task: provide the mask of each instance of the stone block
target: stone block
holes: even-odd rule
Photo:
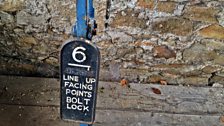
[[[17,11],[23,8],[24,4],[23,4],[25,0],[2,0],[4,1],[1,0],[0,3],[0,11],[4,11],[11,12]]]
[[[211,23],[217,23],[217,21],[216,16],[219,11],[219,10],[212,8],[205,7],[193,6],[189,6],[185,9],[184,13],[183,17],[184,15],[184,17],[194,21],[199,21]]]
[[[221,55],[217,56],[217,57],[214,61],[215,64],[218,64],[224,66],[224,55]]]
[[[224,40],[224,27],[220,26],[221,25],[213,24],[215,25],[211,25],[202,29],[199,31],[199,35],[205,38],[211,38],[215,39]]]
[[[2,22],[4,24],[9,24],[14,22],[14,18],[13,15],[10,14],[6,12],[2,11],[0,11],[0,22]]]
[[[224,85],[224,77],[222,76],[218,76],[216,75],[214,76],[210,79],[211,84],[212,83],[218,83]]]
[[[175,2],[159,1],[158,0],[157,10],[162,12],[173,13],[176,7],[176,3]],[[152,10],[155,8],[155,4],[156,4],[154,0],[138,0],[138,6]]]
[[[219,66],[213,66],[210,65],[203,67],[202,71],[207,74],[210,74],[215,73],[221,70],[222,68]]]
[[[194,65],[182,64],[160,64],[152,66],[150,68],[151,71],[158,71],[162,74],[160,75],[174,75],[187,77],[192,76],[198,76],[202,74],[201,67],[203,66],[197,65],[199,66]]]
[[[191,77],[185,77],[177,79],[177,83],[183,85],[199,86],[207,86],[208,84],[208,78],[202,77],[193,76]]]
[[[157,46],[155,47],[154,47],[152,51],[153,51],[153,54],[155,58],[164,58],[168,59],[171,58],[175,58],[176,56],[176,55],[175,51],[171,49],[166,46]]]
[[[147,78],[147,81],[150,83],[158,83],[163,80],[164,80],[164,77],[160,75],[156,74],[154,75],[152,75]]]
[[[160,21],[156,21],[153,25],[153,29],[154,31],[158,31],[163,34],[166,33],[170,33],[180,36],[187,36],[191,34],[193,30],[193,23],[190,21],[185,19],[177,18],[168,18],[170,19],[165,19]]]
[[[194,44],[189,48],[184,50],[183,55],[183,60],[187,62],[197,64],[195,63],[200,63],[202,64],[209,61],[213,61],[218,56],[216,52],[212,50],[209,50],[206,48],[207,47],[199,43],[196,43]]]
[[[121,12],[119,12],[113,20],[111,24],[109,25],[114,28],[121,26],[134,27],[136,27],[144,29],[148,27],[146,23],[147,23],[147,20],[145,19],[140,19],[138,18],[138,14],[135,14],[137,13],[129,9],[125,11],[123,11],[123,13],[125,13],[126,14],[122,14],[122,12]]]
[[[219,52],[224,52],[224,43],[220,41],[217,41],[207,40],[202,43],[205,43],[206,47],[210,50],[215,50]]]

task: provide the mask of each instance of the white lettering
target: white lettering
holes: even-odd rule
[[[72,91],[70,89],[66,89],[66,95],[70,93]]]
[[[84,99],[85,103],[85,105],[88,105],[90,100],[91,99]]]
[[[91,102],[94,102],[91,100],[93,96],[93,87],[95,82],[96,84],[96,80],[95,78],[87,77],[80,77],[77,75],[63,75],[64,86],[65,94],[62,95],[66,95],[65,101],[67,105],[67,109],[71,110],[75,110],[85,112],[89,112],[91,107],[90,106]],[[86,58],[78,55],[83,55],[81,51],[83,50],[76,50],[76,51],[73,56],[77,57],[75,58],[79,57],[80,62]]]
[[[83,110],[84,112],[84,109],[89,108],[81,105],[70,104],[72,105],[67,104],[67,109],[77,110],[82,111]]]
[[[78,82],[79,80],[78,76],[66,75],[68,76],[64,75],[63,76],[63,80],[74,81],[74,82]]]
[[[78,96],[90,98],[92,97],[92,92],[87,91],[83,91],[77,90],[66,89],[66,95],[72,94],[70,95],[74,96]]]
[[[63,86],[67,87],[69,84],[70,83],[65,81],[65,85]]]
[[[92,84],[86,84],[76,83],[65,81],[64,84],[65,87],[79,89],[86,90],[90,90],[90,92],[93,88]]]
[[[83,47],[77,47],[73,50],[72,55],[73,59],[77,62],[80,63],[84,62],[86,59],[86,54],[82,52],[83,51],[84,51],[87,50]],[[80,59],[77,58],[77,54],[82,56],[82,58]],[[78,50],[82,50],[82,51],[78,51]]]
[[[84,107],[83,110],[84,111],[88,111],[89,113],[89,106],[82,106]]]
[[[91,83],[91,84],[97,81],[96,80],[95,78],[86,78],[86,83]]]
[[[80,105],[84,104],[82,103],[80,98],[72,97],[73,98],[69,97],[66,97],[66,102],[69,103],[82,104]]]

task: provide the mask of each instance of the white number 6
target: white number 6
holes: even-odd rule
[[[83,47],[78,47],[74,49],[72,53],[72,56],[75,61],[79,63],[81,63],[85,61],[86,60],[86,56],[85,53],[81,52],[87,50]],[[76,55],[78,54],[82,55],[82,59],[77,59]],[[80,51],[79,52],[79,50],[80,50]]]

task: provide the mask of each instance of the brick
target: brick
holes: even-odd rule
[[[215,17],[218,12],[218,10],[217,9],[205,7],[191,6],[192,7],[187,7],[185,11],[184,10],[184,15],[183,15],[184,17],[194,21],[199,21],[213,23],[217,23],[217,21],[216,17]]]
[[[224,38],[224,27],[220,26],[221,25],[213,24],[215,25],[211,25],[207,27],[206,27],[199,31],[199,35],[205,38],[210,38],[223,40]]]
[[[193,23],[190,21],[185,19],[177,18],[171,18],[164,20],[155,22],[153,25],[153,30],[156,31],[160,31],[162,33],[170,33],[181,36],[186,36],[191,34],[193,29]]]

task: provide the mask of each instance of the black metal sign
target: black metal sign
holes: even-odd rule
[[[99,72],[100,56],[98,48],[94,45],[85,40],[74,40],[64,44],[61,50],[60,57],[60,70],[61,92],[61,103],[60,107],[62,119],[67,120],[71,120],[88,123],[93,123],[95,118],[95,109],[96,105],[97,89]]]

